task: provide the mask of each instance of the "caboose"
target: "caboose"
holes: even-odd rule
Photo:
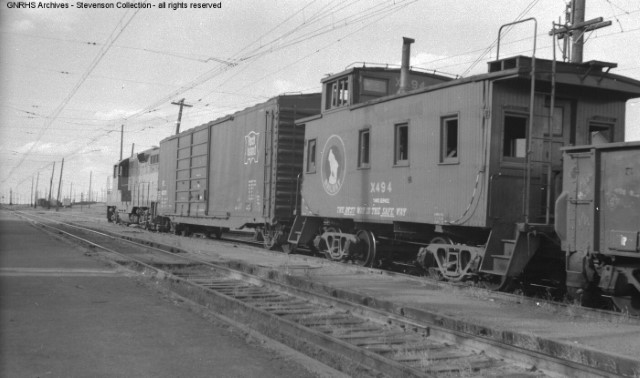
[[[562,191],[562,148],[566,146],[624,141],[625,102],[640,95],[640,81],[609,73],[617,64],[597,61],[576,64],[518,56],[488,62],[488,73],[462,78],[453,78],[437,74],[421,74],[409,69],[409,46],[412,40],[404,38],[402,67],[398,69],[371,67],[352,68],[322,79],[322,113],[297,122],[306,129],[301,208],[288,239],[293,246],[313,247],[334,260],[345,260],[364,265],[376,265],[395,258],[395,254],[410,253],[425,270],[452,280],[481,279],[493,288],[504,289],[517,277],[543,277],[548,280],[565,280],[564,256],[554,231],[555,201]]]
[[[113,222],[148,226],[153,223],[153,218],[157,205],[157,192],[159,157],[160,151],[158,147],[154,147],[123,159],[113,166],[112,189],[108,192],[107,203],[107,218],[109,222]]]

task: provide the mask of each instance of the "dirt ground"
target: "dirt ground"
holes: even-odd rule
[[[9,377],[268,377],[326,377],[341,376],[338,372],[280,344],[238,327],[231,320],[218,318],[198,306],[152,284],[145,279],[92,257],[86,250],[43,232],[3,211],[0,217],[0,376]]]
[[[225,261],[236,260],[257,266],[270,267],[284,273],[298,276],[381,300],[392,302],[397,305],[420,309],[445,316],[497,329],[517,332],[559,342],[565,345],[580,347],[622,356],[640,361],[640,324],[638,320],[624,317],[613,321],[587,318],[581,315],[579,307],[569,306],[560,310],[534,302],[503,301],[483,291],[449,289],[435,286],[419,279],[381,273],[374,269],[365,269],[302,255],[286,255],[213,240],[179,237],[167,234],[153,233],[106,223],[106,207],[98,205],[80,210],[76,208],[61,210],[58,215],[75,219],[96,220],[107,229],[186,249],[196,256],[214,261]]]

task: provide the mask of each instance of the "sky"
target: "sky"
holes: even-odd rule
[[[0,9],[0,195],[6,204],[12,192],[14,202],[28,203],[35,183],[42,198],[53,180],[53,198],[57,195],[61,163],[64,157],[61,197],[86,198],[91,183],[92,196],[101,200],[114,164],[120,159],[120,132],[123,127],[124,156],[150,148],[174,133],[179,107],[171,103],[186,99],[180,130],[191,128],[284,93],[320,92],[320,79],[358,62],[399,64],[403,37],[415,38],[410,59],[412,66],[465,77],[486,72],[487,62],[496,58],[495,42],[501,25],[531,16],[537,20],[537,57],[552,58],[552,39],[547,35],[554,22],[564,22],[565,0],[279,0],[212,0],[221,8],[195,9],[189,5],[207,0],[172,2],[186,7],[160,8],[161,1],[149,0],[150,9],[118,8],[115,1],[90,2],[115,5],[110,9],[79,8],[77,1],[33,2],[34,8],[17,8],[17,2],[3,0]],[[586,0],[586,20],[601,16],[613,25],[588,33],[583,60],[600,60],[619,64],[612,72],[640,80],[640,0]],[[515,27],[502,37],[500,56],[531,55],[534,31],[532,22]],[[627,140],[640,140],[640,98],[627,102]],[[67,4],[67,8],[51,7]]]

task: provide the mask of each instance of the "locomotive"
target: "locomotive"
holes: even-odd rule
[[[114,168],[114,185],[108,205],[108,219],[186,235],[195,232],[218,237],[229,229],[251,228],[267,248],[293,251],[300,248],[311,249],[333,260],[377,267],[404,259],[430,274],[452,281],[477,280],[493,290],[508,290],[521,282],[542,287],[562,287],[575,296],[598,292],[619,298],[618,307],[640,309],[640,201],[640,143],[624,143],[625,101],[640,96],[640,81],[608,72],[617,65],[605,62],[565,63],[518,55],[489,62],[487,73],[463,78],[409,69],[411,39],[404,38],[402,68],[370,66],[354,67],[322,79],[322,94],[278,96],[266,102],[162,140],[159,147],[120,161]]]
[[[113,177],[112,186],[107,194],[107,221],[119,223],[119,222],[139,224],[147,228],[154,223],[154,219],[157,212],[159,155],[160,151],[159,147],[154,147],[120,160],[113,168]]]

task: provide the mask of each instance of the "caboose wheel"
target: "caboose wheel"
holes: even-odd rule
[[[431,239],[429,243],[430,244],[454,244],[452,239],[447,236],[439,234]]]
[[[367,230],[357,230],[356,236],[359,240],[360,248],[358,248],[356,252],[351,255],[352,261],[356,264],[363,266],[371,266],[375,260],[376,254],[376,241],[373,233]]]
[[[341,261],[344,256],[344,252],[341,248],[339,238],[334,240],[334,236],[328,234],[335,233],[342,233],[341,229],[337,227],[330,226],[325,228],[322,236],[326,238],[324,240],[320,239],[316,246],[320,251],[327,259],[337,261]]]

